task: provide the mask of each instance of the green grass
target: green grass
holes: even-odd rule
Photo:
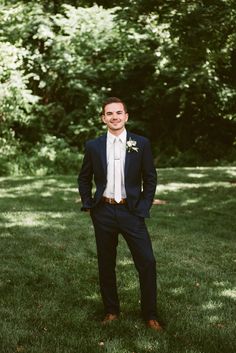
[[[153,205],[151,219],[147,220],[157,261],[158,283],[158,309],[159,319],[165,328],[164,333],[159,334],[146,329],[140,316],[139,307],[139,286],[136,273],[127,247],[121,236],[118,251],[117,271],[119,291],[122,307],[121,319],[105,328],[99,324],[103,314],[97,279],[97,264],[95,244],[92,225],[88,214],[80,212],[77,193],[76,176],[34,177],[22,177],[0,178],[0,246],[1,260],[0,283],[0,353],[22,352],[27,353],[94,353],[100,352],[133,353],[155,352],[166,353],[234,353],[236,349],[236,312],[235,305],[236,297],[235,206],[236,168],[230,167],[220,168],[190,168],[164,169],[159,171],[159,184],[156,197],[168,202],[164,205]]]

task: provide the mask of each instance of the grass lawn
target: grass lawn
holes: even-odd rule
[[[159,319],[165,329],[161,335],[145,328],[139,312],[139,286],[136,273],[127,247],[121,236],[119,244],[117,270],[119,291],[122,308],[121,318],[107,327],[101,327],[100,322],[103,316],[103,309],[101,303],[97,278],[97,262],[94,235],[89,215],[81,212],[77,193],[76,176],[24,177],[0,178],[0,252],[1,260],[0,283],[0,353],[22,352],[27,353],[95,353],[99,352],[134,353],[154,352],[167,353],[236,353],[236,250],[235,242],[236,232],[235,220],[236,214],[236,167],[218,168],[183,168],[159,170],[159,184],[156,197],[167,202],[166,204],[154,205],[151,212],[152,216],[147,222],[151,236],[157,261],[158,283],[158,309]]]

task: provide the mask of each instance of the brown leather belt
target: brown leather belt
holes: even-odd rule
[[[122,204],[126,204],[127,202],[125,198],[121,199],[121,201],[119,203],[114,200],[116,199],[112,198],[108,198],[103,196],[102,199],[103,202],[108,203],[114,205]]]

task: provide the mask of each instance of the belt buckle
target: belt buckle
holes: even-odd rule
[[[105,197],[107,196],[103,197],[104,202],[110,204],[112,203],[112,199],[109,197]]]

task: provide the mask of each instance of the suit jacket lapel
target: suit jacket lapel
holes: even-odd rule
[[[125,164],[125,176],[127,175],[128,169],[130,162],[130,152],[129,154],[127,150],[126,149]],[[130,137],[131,139],[131,134],[127,131],[127,141],[128,141]]]
[[[107,134],[105,134],[101,136],[100,141],[100,147],[101,157],[103,168],[106,176],[107,172],[107,150],[106,152],[107,148]]]

